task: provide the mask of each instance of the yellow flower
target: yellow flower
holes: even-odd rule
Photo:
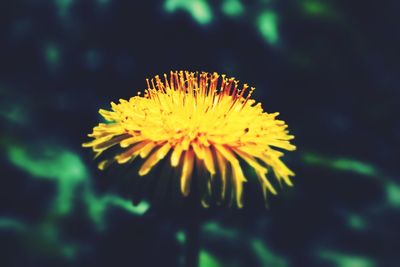
[[[295,175],[281,160],[283,153],[275,149],[295,150],[295,146],[288,141],[295,137],[289,134],[285,122],[276,119],[278,113],[265,113],[260,104],[251,98],[254,88],[249,89],[245,83],[240,90],[237,81],[233,78],[226,78],[225,75],[182,71],[171,72],[169,77],[164,74],[163,80],[158,76],[148,81],[144,96],[139,95],[126,100],[122,100],[117,104],[111,103],[112,111],[101,109],[99,112],[108,123],[100,123],[89,136],[95,139],[82,145],[91,148],[99,155],[108,148],[119,144],[121,151],[115,157],[99,162],[99,168],[103,169],[113,162],[121,164],[128,163],[138,157],[145,159],[139,171],[140,176],[147,175],[157,163],[164,159],[169,160],[171,167],[179,170],[181,191],[184,196],[189,196],[194,167],[206,174],[196,179],[206,179],[209,192],[214,186],[220,185],[221,198],[225,200],[227,188],[229,188],[236,201],[238,207],[243,207],[242,200],[243,183],[247,181],[240,163],[245,163],[251,167],[258,178],[265,198],[268,191],[276,195],[276,191],[266,176],[269,170],[273,171],[278,182],[284,181],[288,186],[293,185],[289,177]]]

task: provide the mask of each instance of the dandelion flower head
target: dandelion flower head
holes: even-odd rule
[[[229,197],[236,201],[237,207],[242,207],[243,183],[247,182],[244,166],[257,178],[265,198],[268,193],[277,194],[276,190],[270,180],[272,174],[281,183],[292,185],[290,178],[294,173],[282,162],[283,150],[293,151],[296,147],[289,142],[295,137],[289,134],[285,122],[277,119],[278,113],[266,113],[261,105],[251,98],[254,88],[249,88],[247,83],[240,87],[237,80],[216,73],[176,71],[162,77],[156,76],[147,82],[147,89],[128,100],[120,100],[118,104],[111,102],[111,110],[100,109],[100,113],[107,123],[99,123],[88,136],[94,139],[82,146],[91,147],[98,157],[104,151],[114,146],[119,146],[119,151],[115,156],[99,162],[99,168],[103,169],[114,162],[125,165],[140,157],[143,162],[138,172],[139,176],[145,176],[161,161],[168,160],[171,167],[176,169],[179,176],[181,194],[189,196],[193,178],[206,180],[208,194],[218,187],[218,193],[222,199]],[[194,176],[195,170],[202,170],[203,176]]]

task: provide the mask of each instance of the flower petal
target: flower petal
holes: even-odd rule
[[[131,159],[136,157],[141,151],[149,142],[150,141],[143,141],[139,143],[130,148],[124,152],[116,156],[115,158],[119,164],[122,164],[127,162]]]
[[[205,153],[204,154],[204,162],[207,169],[211,175],[215,175],[216,171],[215,172],[214,158],[212,153],[209,147],[203,147]]]
[[[182,172],[180,182],[181,180],[181,191],[184,196],[188,196],[190,192],[190,185],[192,173],[193,172],[194,154],[192,150],[187,150],[185,153],[183,163]]]
[[[226,185],[227,181],[226,176],[227,172],[226,171],[226,163],[227,165],[225,158],[217,151],[216,150],[216,155],[219,171],[221,175],[221,191],[222,199],[224,199],[226,194]]]
[[[156,164],[166,156],[169,151],[171,147],[171,146],[167,141],[165,144],[161,146],[155,151],[153,153],[144,163],[140,169],[139,171],[139,175],[142,176],[146,175]]]
[[[182,152],[182,147],[181,143],[177,143],[172,153],[170,159],[172,168],[178,166],[181,156]]]
[[[153,149],[155,146],[156,148],[156,143],[154,142],[150,142],[146,144],[141,150],[140,154],[139,154],[141,158],[146,158],[150,153]]]

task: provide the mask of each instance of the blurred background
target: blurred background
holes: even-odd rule
[[[135,95],[145,88],[145,78],[175,70],[206,71],[224,73],[256,87],[254,96],[268,112],[279,111],[294,136],[298,150],[285,156],[284,160],[296,173],[294,188],[282,188],[278,197],[270,197],[268,210],[248,204],[245,209],[212,211],[202,222],[201,267],[242,266],[290,267],[328,266],[333,267],[400,267],[400,184],[398,167],[400,142],[399,99],[399,58],[400,36],[398,16],[400,1],[297,0],[166,0],[154,1],[102,0],[15,0],[0,2],[0,148],[1,185],[0,190],[0,263],[2,267],[17,266],[181,266],[186,235],[179,220],[158,217],[149,202],[132,203],[128,195],[118,192],[118,175],[99,172],[90,151],[81,147],[91,129],[100,119],[98,108],[109,108],[110,102]]]

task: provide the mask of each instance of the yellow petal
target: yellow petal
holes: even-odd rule
[[[101,161],[98,165],[98,169],[102,171],[104,170],[114,162],[114,160],[112,159],[108,159],[110,160],[105,160]]]
[[[203,208],[209,208],[210,206],[208,202],[206,201],[208,200],[202,199],[201,202]]]
[[[221,174],[221,189],[222,199],[226,198],[225,197],[226,191],[226,163],[227,165],[225,158],[218,152],[216,152],[216,156],[219,170]]]
[[[256,171],[256,173],[259,179],[261,184],[262,184],[263,188],[267,188],[272,194],[276,195],[277,193],[272,185],[267,178],[265,174],[266,173]]]
[[[238,148],[233,148],[234,151],[253,168],[258,172],[267,173],[268,170],[260,164],[259,164],[255,158],[245,152],[242,151]]]
[[[177,143],[175,147],[173,152],[172,152],[170,160],[171,160],[171,166],[174,167],[178,166],[182,152],[182,147],[181,143]]]
[[[235,156],[230,149],[229,149],[222,145],[218,144],[214,144],[214,147],[220,152],[222,156],[228,160],[231,164],[239,163]]]
[[[93,147],[93,151],[97,152],[101,152],[119,143],[123,140],[130,136],[126,134],[122,134],[124,135],[115,136],[109,140],[99,144],[97,144],[94,146]]]
[[[166,156],[169,151],[171,147],[171,145],[167,142],[155,151],[153,153],[144,163],[141,167],[139,171],[139,175],[142,176],[146,175],[156,164]]]
[[[247,180],[246,179],[239,164],[240,163],[232,164],[231,162],[231,165],[233,173],[233,184],[235,192],[237,206],[240,208],[244,207],[243,206],[242,199],[243,186],[243,182]]]
[[[204,162],[207,169],[210,173],[212,175],[214,175],[216,173],[215,168],[213,155],[209,147],[204,147]]]
[[[82,144],[82,147],[93,147],[97,145],[105,142],[111,139],[114,135],[111,134],[100,138],[97,138],[93,140]]]
[[[140,154],[139,154],[141,158],[146,158],[152,150],[156,145],[154,142],[150,142],[146,144],[141,150]]]
[[[263,188],[267,188],[271,193],[275,195],[277,194],[274,188],[267,178],[265,174],[269,171],[268,170],[259,164],[255,158],[237,148],[233,150],[242,158],[252,167],[255,169],[258,178]],[[264,192],[264,196],[265,194],[267,192]]]
[[[197,158],[200,159],[204,159],[205,155],[204,150],[202,145],[200,145],[195,141],[196,142],[192,142],[191,144],[195,153]]]
[[[202,144],[207,147],[211,145],[210,144],[206,136],[202,135],[198,137],[199,142]]]
[[[276,195],[277,193],[272,185],[269,181],[266,176],[266,174],[268,170],[264,167],[259,164],[255,158],[244,152],[239,149],[235,148],[234,151],[242,158],[252,167],[254,168],[258,178],[263,190],[264,197],[266,197],[266,192],[264,188],[268,189],[272,194]]]
[[[116,117],[117,117],[119,116],[115,114],[115,112],[110,111],[102,109],[99,110],[100,115],[102,115],[102,117],[108,121],[114,121]]]
[[[184,136],[184,137],[182,141],[182,149],[185,151],[189,149],[190,141],[189,137],[188,136]]]
[[[290,179],[289,176],[294,176],[294,174],[280,159],[275,157],[276,156],[269,156],[265,154],[264,155],[264,156],[259,158],[268,165],[271,166],[274,172],[277,179],[280,180],[282,177],[283,179],[287,185],[292,186],[293,186],[293,184]]]
[[[193,168],[194,158],[194,154],[192,150],[187,150],[185,153],[183,163],[181,178],[181,191],[184,196],[188,196],[190,192],[190,184]]]
[[[88,135],[90,137],[98,138],[102,138],[108,136],[112,136],[124,133],[124,129],[120,126],[122,125],[116,123],[110,124],[99,123],[99,125],[93,128],[93,133]]]
[[[124,152],[116,156],[115,158],[119,164],[122,164],[128,162],[131,158],[135,158],[140,152],[149,142],[150,141],[144,141],[135,145]]]
[[[243,184],[246,180],[246,179],[240,166],[239,162],[236,158],[232,151],[224,146],[223,145],[215,144],[215,146],[217,149],[222,155],[224,157],[230,162],[232,168],[232,172],[233,176],[232,175],[234,190],[235,190],[236,202],[238,207],[241,208],[243,207],[242,200]]]
[[[288,151],[292,151],[296,150],[296,146],[290,144],[290,142],[282,140],[272,140],[267,143],[271,146],[272,146],[288,150]]]
[[[129,138],[128,138],[122,141],[121,140],[120,146],[123,148],[125,148],[131,145],[144,140],[144,137],[142,136],[134,136]]]

